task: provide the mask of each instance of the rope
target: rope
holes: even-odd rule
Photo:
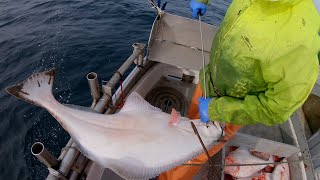
[[[151,4],[153,7],[154,8],[157,10],[157,14],[159,14],[160,16],[165,13],[161,10],[161,8],[156,5],[153,0],[148,0]]]

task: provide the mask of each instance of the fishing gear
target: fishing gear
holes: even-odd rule
[[[201,13],[199,10],[198,17],[199,17],[200,31],[201,46],[202,58],[202,62],[203,74],[204,80],[203,84],[204,88],[204,97],[206,100],[207,96],[206,80],[205,64],[204,48],[203,38],[202,23],[201,17]]]
[[[191,124],[191,125],[195,134],[196,134],[199,140],[206,155],[210,164],[210,167],[214,167],[215,166],[212,161],[209,153],[203,142],[199,133],[196,127],[192,121]],[[220,139],[217,141],[214,142],[228,142],[222,139],[223,137],[223,129],[222,132]],[[186,165],[188,164],[184,164],[182,165]]]
[[[200,9],[198,13],[199,21],[200,31],[201,45],[202,55],[202,59],[203,65],[202,63],[204,82],[203,81],[204,91],[204,98],[207,98],[207,94],[206,81],[206,75],[205,66],[206,62],[205,64],[204,48],[203,38],[202,21],[201,16],[201,12]],[[213,89],[215,93],[218,98],[222,96],[221,95],[214,85],[213,81],[211,77],[211,70],[210,72],[210,76],[209,76],[211,84],[212,84],[213,88]]]
[[[198,133],[197,129],[194,124],[195,123],[191,122],[191,125],[200,142],[206,155],[211,166],[215,166],[214,165],[211,159],[207,149],[206,148],[201,138],[199,133]]]
[[[155,8],[157,10],[157,14],[161,15],[165,13],[163,11],[165,10],[167,3],[168,2],[163,3],[161,7],[161,0],[158,0],[157,3],[157,4],[152,0],[148,0],[151,4],[153,8]]]

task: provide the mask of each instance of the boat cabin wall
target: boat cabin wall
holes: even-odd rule
[[[197,71],[201,69],[202,65],[202,55],[202,44],[200,36],[200,26],[199,21],[166,13],[160,17],[162,18],[156,18],[155,20],[150,34],[147,51],[147,59],[153,61],[160,62]],[[209,56],[213,40],[218,28],[214,26],[202,22],[203,38],[203,42],[205,61],[206,64],[209,63]]]

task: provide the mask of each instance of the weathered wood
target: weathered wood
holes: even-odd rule
[[[236,146],[238,147],[243,146],[247,147],[252,150],[256,150],[255,151],[268,153],[282,157],[288,157],[295,153],[299,152],[299,148],[294,146],[278,142],[273,141],[258,137],[253,136],[246,134],[238,133],[228,142],[227,146]]]

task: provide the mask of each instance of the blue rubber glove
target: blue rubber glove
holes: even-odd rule
[[[203,3],[199,2],[196,0],[191,0],[190,2],[190,6],[192,14],[193,17],[196,18],[198,17],[198,13],[200,12],[200,15],[203,16],[205,14],[207,5]]]
[[[201,97],[198,99],[199,103],[199,107],[198,105],[201,121],[201,122],[206,123],[210,121],[210,119],[208,113],[208,109],[209,103],[211,99],[212,98],[206,98],[206,99],[203,97]]]

